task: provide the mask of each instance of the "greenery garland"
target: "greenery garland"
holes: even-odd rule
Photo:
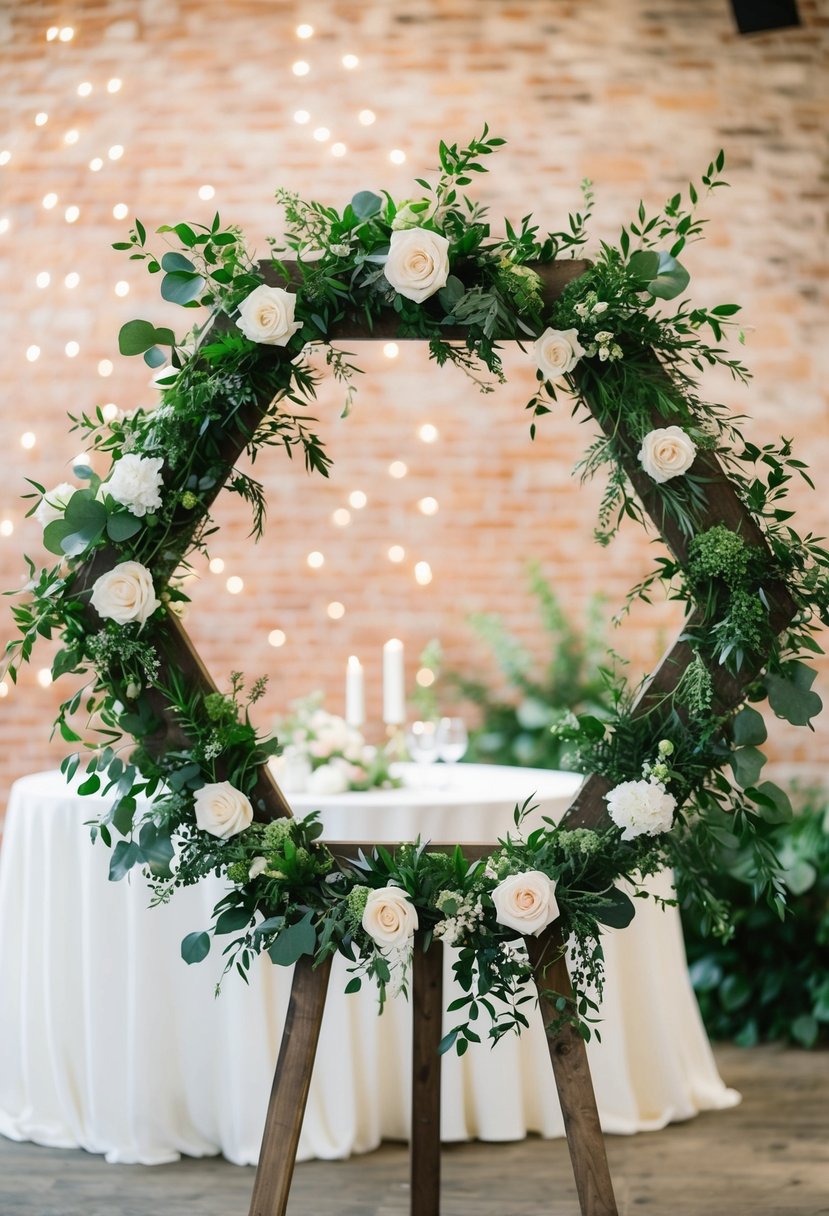
[[[414,928],[457,947],[458,1021],[441,1046],[466,1051],[482,1008],[490,1014],[490,1038],[526,1026],[528,960],[515,939],[557,921],[573,952],[574,999],[558,994],[558,1013],[589,1037],[602,979],[601,926],[628,924],[642,880],[676,859],[708,925],[728,935],[728,911],[709,884],[723,840],[745,849],[754,889],[783,915],[784,891],[774,854],[758,825],[791,816],[787,795],[761,776],[766,725],[755,705],[767,698],[772,713],[806,726],[821,708],[805,658],[821,651],[813,634],[829,617],[829,554],[813,536],[799,536],[784,501],[792,477],[809,478],[787,440],[757,448],[743,438],[736,418],[697,395],[698,373],[718,363],[742,381],[749,374],[721,345],[738,305],[662,307],[689,283],[678,254],[701,233],[699,194],[724,186],[722,152],[701,179],[652,216],[644,209],[548,309],[534,266],[581,252],[593,194],[560,232],[542,234],[530,216],[494,238],[482,207],[462,193],[500,143],[486,130],[465,149],[440,143],[440,173],[404,202],[364,190],[341,211],[279,190],[288,236],[271,242],[273,283],[266,283],[237,229],[220,224],[162,227],[179,247],[156,254],[140,221],[117,246],[160,278],[162,297],[188,308],[208,306],[217,322],[178,341],[172,331],[138,319],[121,328],[120,350],[157,368],[169,362],[158,406],[106,421],[100,409],[72,420],[89,445],[113,461],[106,477],[75,468],[87,485],[34,486],[33,507],[56,565],[31,572],[25,598],[13,611],[21,635],[5,648],[12,679],[39,636],[60,638],[52,675],[83,674],[87,682],[62,705],[55,725],[65,740],[82,745],[61,766],[71,780],[87,756],[80,793],[104,793],[112,807],[92,832],[112,848],[111,879],[141,867],[160,901],[213,872],[231,883],[215,910],[212,933],[232,938],[224,953],[243,976],[260,950],[280,964],[341,952],[352,961],[351,991],[367,977],[403,988]],[[327,476],[329,459],[307,413],[318,378],[306,354],[320,346],[351,407],[357,369],[327,338],[343,317],[361,318],[368,328],[391,307],[401,336],[425,339],[437,364],[455,363],[485,390],[503,377],[498,341],[513,338],[530,346],[539,386],[527,404],[532,434],[564,388],[579,411],[589,401],[602,430],[579,465],[582,478],[609,469],[596,535],[607,544],[624,517],[645,522],[627,476],[633,466],[648,475],[666,527],[689,540],[687,561],[665,556],[629,597],[648,599],[658,585],[688,605],[692,660],[677,688],[644,714],[631,714],[635,691],[612,665],[603,673],[613,709],[608,720],[570,715],[556,728],[578,754],[580,767],[607,778],[609,819],[597,830],[551,824],[521,834],[528,805],[516,809],[516,829],[486,861],[433,851],[420,842],[346,862],[321,844],[319,819],[253,822],[256,776],[280,743],[257,735],[248,712],[265,688],[234,673],[228,693],[202,693],[165,660],[166,618],[186,600],[180,579],[193,552],[208,552],[211,500],[224,482],[253,508],[253,534],[260,535],[267,507],[262,487],[249,473],[227,468],[226,437],[241,430],[251,458],[270,445],[301,454],[308,469]],[[695,457],[715,451],[766,544],[722,526],[703,527],[706,486]],[[737,713],[721,713],[714,703],[711,672],[717,667],[757,672]],[[769,587],[785,583],[798,613],[780,636],[772,619]],[[153,745],[161,710],[178,725],[176,741],[160,751]],[[212,937],[196,931],[181,946],[186,962],[206,957]],[[99,573],[90,589],[80,575]],[[256,405],[271,401],[260,422]]]

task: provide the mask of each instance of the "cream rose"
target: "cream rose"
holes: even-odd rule
[[[362,917],[362,928],[382,949],[404,946],[409,942],[418,926],[417,911],[404,891],[397,887],[390,886],[370,891]]]
[[[302,326],[294,320],[296,296],[282,288],[262,284],[251,292],[239,305],[239,318],[236,324],[247,338],[260,344],[284,346]]]
[[[663,483],[686,472],[693,463],[697,453],[697,447],[688,435],[678,426],[654,429],[646,435],[637,457],[645,472],[656,482]]]
[[[389,252],[384,271],[385,277],[398,293],[408,299],[418,303],[424,301],[445,286],[449,274],[448,241],[444,236],[420,227],[415,227],[392,233]]]
[[[109,496],[137,517],[141,517],[160,508],[162,504],[161,494],[163,458],[144,457],[134,454],[126,454],[114,464],[108,480],[102,485],[98,497]]]
[[[677,801],[660,782],[651,780],[638,780],[620,783],[604,796],[608,806],[608,812],[612,821],[623,829],[622,840],[629,840],[641,834],[654,835],[671,830]]]
[[[93,586],[90,603],[102,618],[114,620],[120,625],[136,621],[143,625],[161,603],[156,596],[150,571],[140,563],[133,561],[126,561],[117,565],[98,578]]]
[[[556,883],[543,872],[534,870],[512,875],[502,881],[491,894],[496,910],[496,920],[507,927],[514,929],[523,935],[537,936],[559,916],[559,908],[555,897]]]
[[[572,371],[585,352],[579,340],[578,331],[574,329],[559,331],[548,327],[534,343],[533,352],[536,364],[547,380],[552,380]]]
[[[225,840],[246,829],[253,820],[253,811],[249,799],[229,782],[207,783],[195,793],[195,809],[197,825],[200,830]]]
[[[77,488],[70,483],[61,483],[45,494],[34,513],[35,520],[44,528],[49,524],[63,517],[68,503]]]

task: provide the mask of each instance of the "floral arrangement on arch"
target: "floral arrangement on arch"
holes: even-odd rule
[[[107,421],[100,410],[72,418],[88,446],[112,462],[104,478],[89,468],[75,469],[84,485],[34,486],[33,506],[54,564],[41,570],[31,561],[25,597],[14,609],[20,635],[5,650],[12,679],[40,636],[60,639],[52,675],[81,674],[87,682],[61,705],[56,729],[76,749],[62,765],[69,779],[85,766],[80,792],[107,794],[112,807],[92,832],[112,849],[110,876],[117,881],[135,867],[145,872],[159,902],[210,873],[227,874],[231,888],[215,909],[212,931],[196,930],[181,945],[188,963],[206,957],[213,935],[230,936],[225,967],[246,971],[262,950],[279,964],[341,952],[353,962],[352,991],[367,977],[401,986],[414,932],[458,947],[455,972],[465,992],[443,1049],[476,1042],[479,1010],[489,1012],[491,1038],[525,1026],[527,958],[516,939],[556,924],[572,950],[574,998],[559,995],[558,1014],[589,1036],[602,976],[601,926],[628,924],[645,877],[681,858],[683,881],[715,932],[729,934],[729,913],[708,882],[724,841],[746,850],[754,887],[783,915],[785,898],[777,861],[757,826],[792,814],[785,792],[762,777],[768,713],[807,727],[821,708],[808,659],[821,650],[814,634],[829,617],[829,555],[815,536],[798,534],[785,500],[792,478],[809,478],[787,440],[756,447],[725,408],[700,397],[699,373],[717,363],[743,381],[749,373],[721,344],[739,306],[700,307],[681,297],[690,279],[678,256],[702,232],[699,199],[724,185],[722,153],[702,177],[651,215],[642,203],[614,246],[603,242],[592,264],[574,262],[569,280],[551,304],[544,298],[545,267],[578,254],[586,242],[593,193],[560,231],[543,233],[530,215],[494,236],[483,207],[464,193],[501,142],[486,130],[465,148],[440,143],[437,177],[417,179],[419,194],[397,203],[389,194],[362,190],[341,210],[279,190],[288,235],[272,241],[268,267],[254,261],[238,228],[180,223],[158,229],[173,248],[155,249],[138,219],[119,248],[159,277],[162,298],[212,315],[182,338],[141,318],[122,326],[119,349],[164,370],[160,405]],[[689,661],[677,684],[639,713],[636,693],[610,659],[604,674],[613,710],[607,722],[582,713],[556,727],[577,748],[579,767],[607,782],[607,818],[594,829],[549,823],[525,833],[526,806],[516,808],[516,830],[485,860],[415,842],[348,860],[329,852],[316,817],[261,822],[259,776],[284,741],[259,734],[249,713],[265,686],[234,673],[227,693],[198,687],[171,659],[168,618],[187,600],[178,577],[215,531],[209,508],[222,485],[251,504],[254,536],[263,529],[267,506],[261,483],[234,465],[237,452],[279,447],[323,477],[331,464],[308,410],[319,376],[307,353],[319,347],[352,408],[357,369],[329,338],[343,317],[360,318],[368,331],[391,309],[400,337],[426,340],[437,364],[454,363],[486,391],[489,377],[503,380],[498,342],[517,339],[536,370],[536,388],[527,404],[531,437],[565,392],[601,426],[576,471],[585,479],[607,470],[595,538],[607,545],[623,521],[646,522],[630,479],[635,474],[678,544],[629,595],[647,600],[657,588],[687,604]],[[706,522],[706,454],[715,452],[756,534]],[[747,679],[743,703],[724,713],[713,694],[719,670]],[[783,586],[793,608],[783,628],[773,613],[775,589]]]

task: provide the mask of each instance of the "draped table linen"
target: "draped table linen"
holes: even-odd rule
[[[109,850],[90,843],[86,823],[106,809],[103,799],[78,796],[57,772],[24,777],[13,786],[0,853],[0,1135],[57,1147],[81,1147],[114,1162],[161,1164],[188,1155],[222,1154],[235,1164],[255,1164],[290,990],[290,973],[263,956],[253,964],[247,985],[233,972],[213,997],[223,962],[215,943],[206,962],[187,967],[178,953],[183,935],[209,926],[212,907],[227,887],[215,878],[176,892],[169,904],[149,909],[149,892],[140,876],[108,882]],[[604,935],[607,975],[599,1043],[591,1040],[588,1050],[603,1128],[619,1134],[654,1129],[740,1100],[719,1078],[689,984],[678,913],[641,900],[631,927]],[[392,999],[378,1018],[374,991],[345,996],[348,962],[336,956],[297,1159],[338,1158],[373,1149],[384,1139],[407,1139],[409,1133],[411,1010],[404,998]],[[430,771],[416,788],[322,797],[289,796],[297,814],[319,808],[330,840],[488,842],[513,830],[512,807],[534,794],[538,814],[560,817],[579,783],[571,774],[462,764]],[[521,1140],[530,1130],[549,1138],[565,1134],[538,1010],[528,1032],[443,1060],[442,1140]],[[669,877],[655,880],[661,894],[670,895]],[[446,950],[446,983],[450,989],[451,952]]]

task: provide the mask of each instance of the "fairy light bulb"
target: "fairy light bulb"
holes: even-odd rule
[[[64,143],[71,146],[78,142],[79,136],[79,132],[74,128],[67,131],[64,135]]]
[[[210,560],[208,567],[211,573],[220,574],[225,570],[225,563],[223,559],[217,557]]]
[[[312,37],[314,33],[314,27],[307,23],[302,23],[296,27],[295,33],[297,37],[303,40],[306,40]]]
[[[388,558],[392,563],[397,564],[401,563],[405,558],[405,549],[399,545],[392,545],[388,550],[387,554]]]
[[[226,590],[232,595],[238,595],[244,590],[244,582],[242,578],[238,576],[230,576],[226,582]]]
[[[8,518],[0,519],[0,536],[6,538],[12,535],[14,531],[14,525],[12,520]]]
[[[72,340],[66,343],[64,350],[67,357],[74,358],[79,354],[80,347],[77,341]]]
[[[42,198],[42,205],[45,209],[50,210],[54,208],[58,201],[58,195],[53,192],[49,192]]]
[[[359,112],[358,120],[362,126],[371,126],[376,120],[376,115],[371,109],[364,109]]]
[[[74,36],[74,31],[73,27],[63,27],[60,31],[58,36],[60,41],[66,43],[72,40]]]
[[[114,369],[113,363],[108,359],[104,359],[99,361],[97,369],[100,377],[105,378],[110,376]]]
[[[115,283],[114,290],[117,297],[124,297],[129,294],[130,286],[128,282],[124,280],[121,280]]]
[[[8,217],[2,217],[0,220],[0,235],[4,234],[9,231],[10,225],[10,221]]]
[[[427,585],[431,582],[433,577],[431,568],[428,562],[421,561],[415,564],[414,573],[416,582],[420,585]]]
[[[332,155],[336,157],[342,157],[346,155],[347,151],[347,146],[341,142],[337,142],[332,145],[330,150]]]
[[[4,698],[8,696],[10,691],[8,683],[4,680],[0,680],[0,699]]]
[[[431,669],[423,667],[419,669],[416,674],[415,679],[419,687],[426,688],[431,687],[435,681],[435,674]]]
[[[347,70],[353,70],[357,68],[359,64],[359,58],[353,54],[347,54],[342,57],[342,66]]]
[[[34,120],[36,126],[41,127],[45,125],[48,121],[48,117],[49,117],[47,112],[41,111],[36,114]]]
[[[330,130],[326,127],[322,126],[315,129],[313,133],[313,137],[315,141],[322,143],[326,142],[330,137]]]
[[[332,515],[332,522],[338,527],[345,527],[351,522],[351,513],[345,508],[337,508]]]
[[[438,501],[433,497],[427,496],[420,499],[417,505],[420,512],[424,515],[431,516],[437,513],[439,509]]]
[[[122,86],[122,82],[120,78],[111,78],[107,84],[107,93],[114,94],[119,92]]]
[[[391,463],[388,468],[388,472],[391,477],[398,480],[404,478],[408,472],[408,467],[403,461],[397,460]]]
[[[405,163],[406,159],[406,155],[404,151],[400,149],[393,149],[389,154],[389,158],[390,162],[396,165],[401,165]]]
[[[76,205],[71,205],[65,209],[64,216],[67,223],[73,223],[77,221],[80,215],[80,208]]]
[[[123,156],[124,152],[123,146],[119,144],[115,144],[110,147],[107,154],[109,159],[113,161],[117,161]]]
[[[384,344],[383,351],[384,356],[389,359],[395,359],[399,354],[399,345],[394,342],[389,342]]]
[[[426,423],[419,428],[418,435],[421,441],[428,444],[434,443],[438,438],[439,433],[436,427],[432,424]]]
[[[325,559],[323,554],[318,551],[312,551],[307,556],[306,561],[308,566],[313,569],[319,569],[324,565]]]
[[[79,84],[77,88],[77,94],[82,97],[85,97],[90,95],[92,91],[92,86],[91,82],[86,81]]]
[[[348,500],[351,507],[357,510],[363,509],[367,503],[367,497],[365,493],[359,490],[350,492]]]
[[[198,191],[198,197],[203,201],[208,201],[214,198],[215,194],[215,188],[209,184],[203,184]]]
[[[76,272],[69,272],[64,279],[64,284],[66,288],[73,289],[80,283],[80,275]]]
[[[299,125],[305,125],[310,121],[311,115],[307,110],[301,109],[294,112],[293,121]]]
[[[47,28],[46,37],[46,41],[54,41],[58,37],[59,31],[59,27],[55,26]]]
[[[95,157],[90,160],[89,165],[89,169],[94,172],[100,171],[103,167],[104,161],[99,157]]]
[[[36,435],[32,432],[26,432],[21,435],[20,442],[21,446],[26,450],[30,450],[36,446]]]
[[[47,288],[50,284],[51,280],[51,274],[47,271],[42,271],[37,274],[35,281],[38,288],[43,289]]]
[[[345,614],[345,607],[340,601],[333,601],[328,604],[326,612],[329,618],[333,620],[340,620]]]
[[[102,408],[102,415],[105,421],[110,422],[114,420],[118,416],[119,410],[117,404],[113,402],[108,402]]]
[[[32,344],[26,349],[26,358],[31,364],[39,358],[41,351],[39,346]]]
[[[53,681],[51,671],[47,668],[42,668],[38,670],[36,678],[39,685],[44,688],[49,687]]]
[[[113,208],[113,217],[118,220],[125,219],[129,212],[129,209],[127,205],[123,203],[118,203]]]
[[[307,61],[300,60],[293,63],[292,68],[293,74],[298,77],[303,77],[309,74],[310,70],[310,66]]]
[[[283,646],[287,640],[285,632],[280,629],[275,629],[270,631],[267,638],[269,645],[275,648],[279,648]]]

